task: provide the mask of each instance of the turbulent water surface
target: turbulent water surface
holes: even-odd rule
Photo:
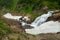
[[[30,29],[25,29],[26,33],[32,34],[35,35],[43,33],[55,33],[60,32],[60,22],[56,21],[57,22],[53,21],[49,21],[47,22],[46,22],[42,24],[38,27],[37,27]]]
[[[50,21],[46,22],[46,21],[48,18],[49,17],[53,15],[51,14],[55,12],[53,11],[48,11],[48,13],[46,14],[44,14],[36,18],[35,21],[34,21],[30,24],[28,24],[22,21],[21,24],[22,22],[22,26],[28,25],[33,27],[35,28],[29,29],[25,29],[26,33],[32,34],[35,35],[43,33],[55,33],[60,32],[60,22],[56,21]],[[15,19],[20,20],[18,19],[23,17],[21,16],[13,16],[9,13],[6,14],[2,16],[6,17],[4,18]],[[23,20],[26,19],[26,20],[30,18],[26,17],[24,17]]]
[[[35,35],[43,33],[55,33],[60,32],[60,22],[56,21],[57,22],[51,21],[45,22],[48,18],[49,17],[53,15],[51,14],[55,12],[54,11],[50,11],[46,14],[44,14],[36,18],[34,22],[32,22],[30,26],[31,26],[35,27],[31,29],[25,29],[26,33],[32,34]]]
[[[53,15],[51,14],[55,12],[53,11],[48,11],[48,13],[46,14],[44,14],[36,18],[35,21],[34,20],[31,24],[31,26],[36,27],[40,26],[41,24],[45,22],[48,18],[49,17]]]

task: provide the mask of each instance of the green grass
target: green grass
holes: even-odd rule
[[[4,23],[0,22],[0,29],[4,30],[6,33],[12,33],[12,32]]]

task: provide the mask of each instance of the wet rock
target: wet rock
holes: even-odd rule
[[[54,16],[52,17],[56,18],[60,17],[60,13],[57,13],[52,15]]]
[[[60,10],[56,10],[53,12],[58,13],[60,12]]]
[[[52,16],[54,20],[58,21],[59,19],[60,21],[60,13],[54,13],[56,14],[52,14],[54,15]]]
[[[21,27],[25,29],[29,29],[33,28],[33,27],[29,25],[26,25],[24,26]]]

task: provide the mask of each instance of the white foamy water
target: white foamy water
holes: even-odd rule
[[[26,22],[21,22],[22,24],[22,26],[27,25],[29,25],[33,27],[38,27],[48,19],[48,17],[52,16],[52,13],[55,11],[48,11],[48,13],[46,14],[44,14],[38,17],[30,24],[24,23]],[[23,20],[26,19],[27,21],[30,20],[27,16],[23,18]]]
[[[48,11],[48,13],[46,14],[44,14],[36,18],[35,21],[34,21],[30,24],[24,23],[26,22],[21,22],[22,24],[22,26],[29,25],[35,28],[29,29],[25,29],[26,33],[30,34],[35,35],[43,33],[55,33],[60,32],[60,22],[56,21],[51,21],[45,22],[48,18],[49,17],[53,15],[51,14],[55,12],[53,11]],[[20,20],[18,19],[23,17],[21,16],[13,16],[9,13],[6,14],[2,16],[4,16],[4,17],[9,19],[13,19]],[[29,19],[26,17],[24,17],[23,20],[25,19]]]
[[[49,17],[53,15],[51,14],[55,12],[53,11],[48,11],[48,13],[46,14],[44,14],[36,18],[35,21],[34,20],[31,24],[31,26],[36,27],[40,26],[41,24],[45,22],[48,18]]]
[[[5,18],[11,19],[20,20],[18,19],[23,17],[21,16],[14,16],[9,13],[6,14],[2,16],[6,17]]]
[[[55,33],[60,32],[60,22],[56,21],[55,22],[53,21],[49,21],[47,22],[42,24],[38,27],[37,27],[30,29],[25,29],[26,33],[30,34],[35,35],[43,33]]]
[[[44,22],[48,19],[48,17],[52,16],[52,13],[54,13],[54,11],[50,11],[46,14],[44,14],[36,18],[35,21],[32,22],[30,26],[31,26],[35,27],[31,29],[25,29],[26,33],[30,34],[35,35],[43,33],[55,33],[60,32],[60,22],[56,21],[55,22],[53,21]]]
[[[29,20],[31,19],[27,16],[23,16],[25,17],[23,19],[22,16],[14,16],[10,14],[12,13],[8,13],[2,16],[5,16],[3,17],[10,19],[14,19],[20,21],[19,19],[22,18],[22,20],[30,21]]]
[[[29,25],[31,25],[24,22],[20,22],[23,24],[21,24],[22,26]]]

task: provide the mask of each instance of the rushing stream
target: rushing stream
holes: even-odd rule
[[[46,22],[46,19],[47,21],[48,17],[53,16],[51,15],[55,12],[53,11],[48,11],[48,13],[46,14],[42,14],[44,15],[39,16],[30,24],[28,24],[22,21],[21,24],[22,22],[22,26],[28,25],[34,27],[34,28],[29,29],[25,29],[26,33],[30,34],[35,35],[43,33],[55,33],[60,32],[60,22],[56,21],[50,21]],[[6,17],[4,18],[15,19],[20,20],[18,19],[23,17],[21,16],[12,16],[12,15],[8,13],[2,16]],[[22,18],[25,19],[28,21],[27,19],[30,19],[27,17]]]
[[[36,27],[40,26],[41,24],[45,22],[48,18],[49,17],[53,15],[51,14],[55,12],[54,11],[50,11],[46,14],[44,14],[36,18],[34,22],[31,23],[31,26]]]

